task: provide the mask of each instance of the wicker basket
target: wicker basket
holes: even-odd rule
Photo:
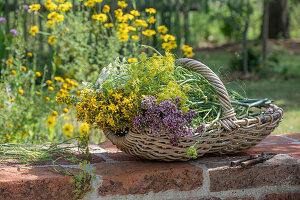
[[[193,158],[187,155],[188,148],[194,144],[199,138],[201,136],[200,141],[196,147],[198,157],[200,157],[207,153],[228,154],[240,152],[257,144],[272,132],[279,124],[282,119],[283,115],[282,109],[274,105],[270,104],[266,109],[271,110],[270,114],[259,115],[254,118],[248,119],[237,120],[235,112],[233,109],[226,89],[222,82],[214,72],[210,68],[199,62],[192,59],[183,58],[176,60],[176,62],[186,68],[201,74],[205,78],[209,81],[215,90],[220,104],[222,108],[222,117],[202,135],[199,134],[188,138],[181,137],[179,140],[178,146],[172,146],[167,135],[157,137],[152,135],[151,131],[140,134],[129,131],[126,135],[121,137],[116,135],[111,131],[106,129],[104,133],[108,139],[122,151],[134,156],[151,160],[174,161],[185,161]]]

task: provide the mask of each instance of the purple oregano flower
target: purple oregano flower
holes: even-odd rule
[[[4,17],[0,17],[0,24],[2,24],[6,19]]]
[[[28,10],[29,8],[29,6],[27,5],[23,5],[24,10]]]
[[[15,29],[11,29],[10,32],[12,35],[18,35],[18,31]]]

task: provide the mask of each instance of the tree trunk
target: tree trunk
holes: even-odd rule
[[[276,38],[274,39],[281,38],[289,38],[289,33],[290,35],[289,28],[289,9],[288,0],[273,0],[269,2],[269,34],[269,38]]]
[[[245,26],[243,32],[243,43],[242,41],[243,49],[243,71],[246,77],[250,76],[249,75],[248,64],[248,46],[247,37],[249,24],[250,18],[250,4],[249,0],[247,0],[247,15],[245,21],[246,19]]]
[[[263,5],[263,19],[261,35],[262,43],[262,64],[265,65],[267,54],[267,44],[268,36],[269,18],[269,0],[264,0]]]

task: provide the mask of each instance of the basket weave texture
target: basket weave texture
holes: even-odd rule
[[[118,136],[110,130],[106,129],[104,131],[105,136],[122,151],[134,156],[150,160],[173,161],[184,161],[192,159],[194,157],[186,155],[188,148],[193,145],[199,140],[199,142],[196,146],[197,156],[200,157],[207,153],[226,154],[236,153],[247,149],[257,144],[272,132],[279,124],[283,116],[283,110],[275,105],[270,104],[265,108],[273,111],[268,114],[260,115],[250,119],[244,118],[246,119],[237,120],[235,111],[232,107],[228,93],[224,85],[217,75],[207,66],[195,60],[186,58],[176,60],[177,63],[186,68],[200,74],[210,82],[216,92],[220,104],[222,108],[222,117],[202,135],[198,134],[187,138],[182,137],[178,138],[178,146],[171,146],[169,136],[161,134],[159,137],[153,135],[151,131],[140,134],[136,133],[132,130],[128,132],[125,136]]]

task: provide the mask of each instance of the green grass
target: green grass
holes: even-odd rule
[[[269,98],[275,100],[275,104],[283,108],[284,112],[284,118],[277,129],[272,134],[293,133],[300,133],[300,77],[296,78],[293,78],[286,80],[281,79],[267,78],[259,80],[237,81],[226,83],[226,87],[234,89],[240,92],[250,98]],[[208,53],[202,52],[198,54],[197,59],[207,65],[220,76],[227,76],[230,72],[228,71],[229,61],[232,54],[221,52],[210,52]],[[296,67],[300,64],[299,56],[284,54],[279,57],[282,62],[289,64],[289,69],[295,74],[300,74],[300,67]]]

